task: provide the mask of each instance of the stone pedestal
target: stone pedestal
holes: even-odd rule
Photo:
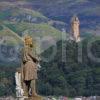
[[[23,97],[24,92],[22,88],[21,80],[21,76],[20,69],[17,69],[17,73],[16,71],[15,76],[16,88],[16,97],[21,98]]]
[[[43,100],[43,97],[39,96],[36,96],[32,97],[26,98],[23,100]]]

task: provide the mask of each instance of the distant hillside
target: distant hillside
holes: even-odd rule
[[[1,10],[0,15],[0,19],[6,19],[7,21],[7,19],[15,21],[30,21],[28,22],[34,21],[34,17],[35,18],[39,19],[37,18],[46,19],[44,20],[48,19],[40,13],[36,11],[29,9],[25,8],[21,8],[13,4],[11,4],[8,2],[2,2],[4,3],[0,3],[0,8],[1,6],[0,12]]]
[[[9,3],[7,9],[5,6],[8,4],[4,3],[3,7],[0,5],[2,9],[1,10],[0,15],[0,19],[2,23],[3,24],[7,27],[9,28],[16,33],[21,36],[22,36],[25,31],[28,31],[30,33],[30,31],[32,32],[33,30],[33,33],[30,34],[34,34],[35,36],[39,36],[41,37],[45,36],[49,35],[47,36],[53,36],[51,37],[60,39],[61,37],[61,33],[60,28],[61,30],[62,26],[66,26],[66,24],[62,23],[64,22],[50,20],[50,19],[44,16],[38,12],[36,12],[36,11],[24,8],[13,7],[13,5],[9,5]]]
[[[81,96],[100,95],[100,63],[96,62],[98,60],[97,58],[95,62],[91,57],[90,59],[87,52],[88,48],[87,43],[89,42],[90,44],[92,38],[99,34],[100,30],[100,1],[98,0],[92,1],[94,0],[0,0],[0,96],[15,95],[15,81],[14,76],[16,69],[17,68],[21,66],[21,52],[20,52],[23,45],[23,42],[22,37],[26,34],[28,34],[32,36],[35,41],[33,41],[34,45],[36,43],[37,50],[40,55],[42,59],[40,63],[42,67],[38,74],[39,79],[37,82],[37,89],[39,94],[44,95],[56,95],[77,96]],[[78,62],[78,49],[79,44],[74,41],[68,40],[70,41],[64,41],[65,44],[63,45],[61,40],[62,36],[62,31],[63,29],[70,33],[70,20],[73,15],[73,14],[77,14],[79,16],[80,22],[80,31],[82,39],[81,44],[82,42],[82,62]],[[95,57],[100,58],[100,44],[99,40],[94,42],[91,48],[91,51]],[[66,63],[62,62],[63,59],[62,54],[62,46],[65,46],[64,47],[65,53],[64,55]],[[53,53],[53,59],[52,56],[52,51],[55,50]],[[56,49],[52,47],[57,47]],[[51,60],[48,62],[46,61]],[[65,34],[67,34],[66,31]]]
[[[15,0],[3,0],[7,2],[7,1],[12,1],[13,4],[20,7],[29,8],[42,13],[46,16],[51,19],[56,20],[62,21],[67,24],[67,27],[64,27],[69,33],[70,29],[70,22],[71,18],[74,14],[78,15],[81,22],[81,34],[88,33],[88,31],[91,31],[91,33],[96,34],[94,33],[99,34],[100,30],[100,12],[99,14],[100,8],[100,1],[98,0],[55,0],[57,1],[53,0],[25,0],[21,1]],[[1,2],[0,4],[3,5]],[[9,3],[6,3],[6,4],[7,5]]]
[[[45,15],[46,16],[50,19],[62,21],[67,25],[67,28],[64,24],[63,26],[69,33],[70,31],[70,22],[71,18],[74,14],[78,15],[81,22],[81,34],[88,33],[88,31],[91,31],[92,34],[96,34],[98,35],[100,31],[100,21],[99,23],[100,17],[100,12],[99,14],[100,8],[100,1],[98,0],[93,1],[95,0],[55,0],[57,1],[51,0],[27,0],[29,1],[25,0],[21,1],[13,0],[3,0],[5,1],[5,3],[1,1],[4,1],[2,0],[1,0],[0,5],[1,3],[1,9],[6,6],[7,8],[9,4],[11,6],[16,6],[20,8],[21,7],[32,9],[36,11],[38,11]],[[12,2],[9,2],[10,1]]]
[[[23,47],[19,46],[24,44],[23,43],[22,37],[26,34],[28,34],[33,37],[33,42],[35,39],[37,49],[41,49],[41,51],[37,50],[39,51],[39,54],[48,48],[54,43],[52,42],[56,42],[60,40],[61,40],[62,36],[62,32],[59,30],[62,29],[62,26],[65,25],[63,22],[57,21],[53,21],[48,18],[44,16],[40,13],[36,11],[30,9],[22,8],[17,7],[12,4],[4,2],[3,5],[4,3],[3,7],[0,2],[0,7],[3,9],[0,9],[0,23],[1,27],[0,34],[2,42],[2,35],[5,39],[7,36],[6,47],[7,45],[9,49],[6,50],[8,50],[10,49],[9,46],[13,46],[13,44],[18,48],[18,52],[20,52],[19,50]],[[54,25],[55,23],[59,23],[55,25]],[[60,26],[61,27],[56,27],[56,26]],[[40,45],[41,47],[41,48],[39,47]],[[9,6],[6,6],[7,5]],[[9,57],[10,59],[10,56]]]
[[[0,12],[0,19],[3,20],[7,20],[15,22],[15,21],[20,22],[22,21],[30,23],[37,23],[35,24],[43,23],[47,23],[56,28],[60,30],[62,30],[62,28],[66,28],[67,24],[63,23],[65,22],[58,21],[54,21],[49,18],[46,17],[42,14],[37,11],[27,8],[19,7],[16,5],[12,3],[7,2],[4,2],[0,3],[0,9],[1,7]]]
[[[61,38],[61,34],[62,34],[60,31],[46,23],[34,24],[36,23],[19,22],[21,23],[16,22],[12,23],[14,22],[4,21],[4,25],[12,30],[18,34],[20,35],[18,36],[22,36],[26,33],[24,32],[28,32],[25,34],[29,34],[34,37],[41,37],[50,36],[55,39],[58,40]]]
[[[22,44],[23,46],[23,42],[22,38],[15,33],[11,30],[3,25],[0,25],[1,29],[0,30],[0,67],[1,65],[5,66],[9,66],[10,63],[12,67],[14,63],[15,64],[19,62],[20,61],[19,56],[19,52],[21,48]]]
[[[3,43],[7,43],[7,45],[11,45],[12,44],[16,45],[17,44],[21,44],[22,42],[22,40],[20,36],[19,36],[11,30],[3,25],[0,25],[0,27],[3,29],[0,29],[0,37],[2,41],[2,43],[5,42]],[[0,43],[1,43],[1,42],[0,41]]]

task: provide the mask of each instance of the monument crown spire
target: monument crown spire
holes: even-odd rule
[[[71,20],[71,32],[75,41],[77,42],[80,41],[80,27],[79,29],[80,23],[79,18],[75,15],[74,15]]]

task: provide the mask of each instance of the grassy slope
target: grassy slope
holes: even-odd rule
[[[60,39],[61,35],[61,32],[47,23],[42,23],[42,22],[39,24],[34,24],[27,22],[24,21],[25,18],[30,17],[28,16],[24,18],[23,18],[20,16],[25,14],[29,15],[34,18],[40,18],[46,20],[47,20],[49,19],[40,13],[36,11],[30,9],[22,8],[19,7],[19,9],[15,4],[11,4],[8,2],[2,2],[1,4],[0,2],[0,7],[2,8],[0,12],[0,22],[1,20],[3,25],[4,25],[14,32],[21,36],[22,36],[22,33],[26,32],[27,29],[29,33],[30,34],[37,37],[37,36],[39,37],[50,36],[54,38],[55,39]],[[19,22],[13,21],[15,22],[8,21],[9,16],[12,17],[16,17],[20,19],[22,20]],[[3,32],[1,31],[2,34],[6,34],[4,33],[8,34],[9,33]],[[5,9],[3,12],[2,9],[3,9],[5,8]],[[29,30],[33,30],[33,32],[31,31]]]
[[[5,42],[10,45],[13,44],[14,45],[23,43],[22,42],[22,41],[20,37],[18,35],[8,28],[4,26],[2,26],[3,28],[4,29],[0,30],[0,37],[9,37],[4,39],[8,40]]]
[[[9,9],[10,7],[10,10],[2,12],[0,12],[0,19],[6,19],[6,21],[2,20],[2,23],[7,27],[16,33],[19,33],[17,34],[22,35],[20,34],[27,30],[30,30],[28,31],[33,30],[34,32],[35,33],[28,32],[32,34],[30,35],[33,35],[41,37],[48,36],[48,35],[53,37],[54,38],[59,39],[61,36],[61,32],[47,23],[34,24],[27,22],[26,22],[22,19],[18,24],[16,21],[12,23],[11,21],[7,21],[8,16],[14,17],[18,16],[17,17],[23,14],[28,14],[32,16],[33,17],[38,18],[38,17],[42,19],[47,19],[45,20],[49,19],[40,13],[30,9],[23,8],[19,8],[15,6],[14,8],[14,5],[10,5],[10,4],[5,2],[3,6],[1,7],[4,8],[5,8],[6,4]],[[8,12],[10,13],[7,13]]]
[[[42,39],[46,39],[47,40],[48,37],[50,37],[50,40],[51,42],[60,40],[62,36],[61,37],[62,33],[60,31],[53,27],[45,23],[37,24],[28,23],[24,22],[18,23],[9,23],[7,20],[4,24],[4,25],[12,30],[17,33],[21,35],[19,36],[22,36],[22,33],[28,34],[26,33],[31,34],[29,35],[33,37],[33,39],[37,39],[37,37],[41,38]],[[52,45],[52,44],[49,43],[50,44],[49,45],[42,48],[41,49],[40,53],[41,52],[42,52],[46,49]],[[39,47],[37,46],[40,44],[36,43],[37,51]],[[49,44],[45,42],[47,41],[44,42],[47,44]]]
[[[42,38],[48,39],[44,37],[49,36],[50,38],[50,40],[51,42],[51,38],[56,41],[60,40],[62,36],[60,35],[62,35],[61,31],[60,31],[52,26],[52,25],[47,22],[48,20],[49,19],[40,13],[36,11],[30,9],[22,8],[19,7],[19,8],[14,5],[12,5],[8,3],[3,3],[5,4],[0,4],[0,6],[1,8],[5,8],[5,9],[3,12],[1,9],[0,15],[0,23],[1,21],[2,25],[7,26],[5,27],[7,28],[2,31],[0,31],[2,34],[3,36],[3,34],[7,35],[11,32],[11,36],[12,34],[13,33],[16,37],[17,35],[20,39],[22,37],[24,33],[29,34],[34,38],[35,37],[37,38],[38,37],[42,39],[44,39]],[[38,18],[42,20],[44,21],[42,22],[41,20],[39,24],[27,22],[24,20],[30,20],[32,18]],[[16,40],[16,38],[14,42],[14,40],[10,41],[10,44],[15,44]],[[10,20],[8,19],[12,17],[16,19],[17,20]],[[16,43],[21,43],[21,41],[17,40],[20,41]],[[7,33],[8,28],[10,31],[8,32]],[[48,46],[46,46],[45,49],[47,49],[46,47]],[[21,21],[18,21],[19,20]]]
[[[9,28],[15,32],[19,33],[20,34],[26,31],[28,31],[30,35],[36,36],[37,38],[37,36],[40,37],[49,36],[53,37],[53,38],[58,40],[59,39],[61,38],[61,32],[55,28],[47,24],[48,23],[35,24],[24,22],[16,23],[12,23],[8,21],[5,21],[4,24]]]

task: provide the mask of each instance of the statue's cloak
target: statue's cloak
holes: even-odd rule
[[[33,80],[37,79],[37,63],[36,54],[34,53],[32,53],[32,49],[28,47],[24,47],[22,50],[22,65],[21,70],[22,68],[21,72],[22,76],[22,80],[27,81]]]

